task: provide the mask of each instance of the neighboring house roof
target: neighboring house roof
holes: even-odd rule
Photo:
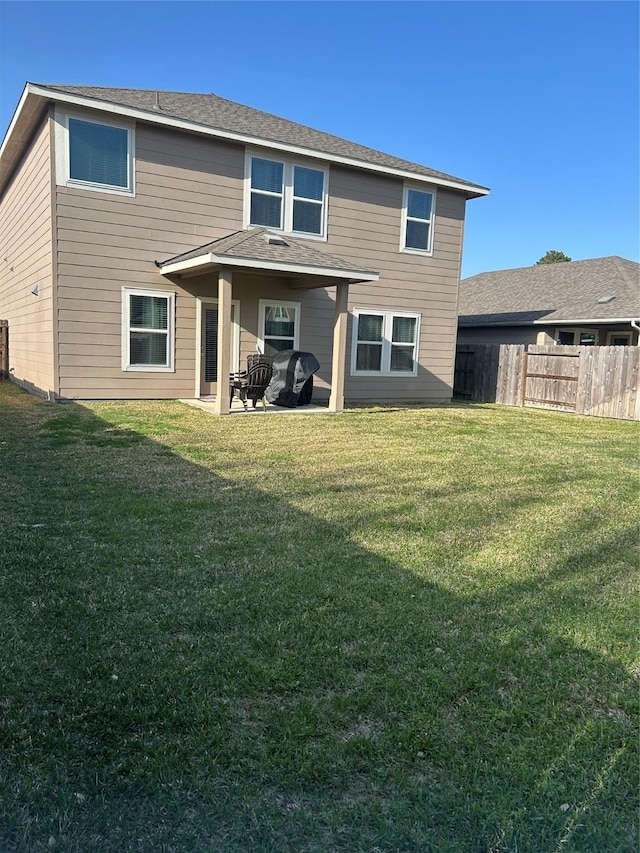
[[[202,267],[225,266],[264,270],[270,269],[277,273],[301,274],[346,279],[350,281],[378,281],[379,273],[369,270],[363,270],[350,262],[306,244],[292,237],[271,233],[269,229],[260,227],[244,231],[237,231],[192,250],[156,263],[163,274],[169,274],[193,271]]]
[[[583,321],[600,322],[640,319],[640,264],[615,256],[587,260],[536,265],[530,267],[482,273],[461,281],[459,295],[459,326],[484,326],[546,324]]]
[[[490,191],[485,187],[305,126],[289,120],[210,94],[100,87],[28,83],[0,150],[0,160],[11,148],[11,136],[16,132],[18,141],[26,139],[24,128],[19,127],[22,111],[28,120],[33,110],[22,110],[26,100],[39,101],[41,108],[49,99],[113,111],[153,123],[169,125],[256,145],[261,144],[350,165],[444,185],[466,192],[469,198],[485,195]],[[5,173],[0,162],[0,183]]]

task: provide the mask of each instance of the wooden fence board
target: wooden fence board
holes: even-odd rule
[[[464,344],[457,347],[454,396],[476,402],[496,402],[508,405],[537,407],[601,417],[640,420],[640,395],[637,388],[640,375],[640,348],[631,346],[605,347],[584,346],[524,345]]]

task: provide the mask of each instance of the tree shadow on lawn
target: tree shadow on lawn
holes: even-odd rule
[[[635,801],[632,712],[636,695],[627,672],[606,653],[594,655],[544,619],[563,593],[579,612],[600,594],[602,577],[580,572],[580,555],[572,554],[545,577],[461,595],[421,578],[401,565],[357,545],[345,530],[297,509],[285,500],[186,460],[136,432],[115,428],[80,406],[37,403],[17,408],[0,426],[6,478],[2,496],[5,555],[1,574],[3,702],[0,850],[38,851],[53,843],[66,851],[458,851],[634,850],[635,841],[630,815]],[[603,542],[589,562],[606,561],[616,543]]]

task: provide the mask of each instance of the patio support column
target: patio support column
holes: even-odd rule
[[[331,386],[329,405],[329,412],[338,413],[343,411],[344,405],[344,387],[348,312],[347,314],[349,286],[348,282],[336,284],[336,299],[334,325],[332,361]]]
[[[232,334],[231,319],[232,297],[232,271],[228,268],[220,268],[218,275],[218,330],[217,353],[217,387],[214,408],[214,412],[219,415],[228,414],[230,409],[229,386],[229,375],[231,367],[231,342]]]

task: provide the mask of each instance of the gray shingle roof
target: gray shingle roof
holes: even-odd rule
[[[549,264],[477,274],[460,282],[459,326],[528,324],[539,320],[560,321],[640,318],[640,264],[615,256],[596,259]],[[602,303],[597,300],[607,296],[615,296],[612,300]]]
[[[345,157],[386,168],[409,171],[416,175],[454,182],[473,190],[488,191],[479,185],[317,130],[277,116],[210,94],[85,86],[50,84],[36,84],[41,88],[103,101],[148,112],[151,121],[159,115],[202,125],[210,128],[259,138],[268,142],[299,146],[320,153]],[[155,108],[157,95],[161,110]]]
[[[351,270],[355,273],[368,272],[376,272],[372,270],[364,270],[348,261],[320,250],[294,238],[273,233],[265,228],[254,228],[248,231],[237,231],[192,250],[156,263],[161,267],[180,261],[184,261],[211,254],[232,260],[233,258],[289,264],[296,264],[323,269]]]

